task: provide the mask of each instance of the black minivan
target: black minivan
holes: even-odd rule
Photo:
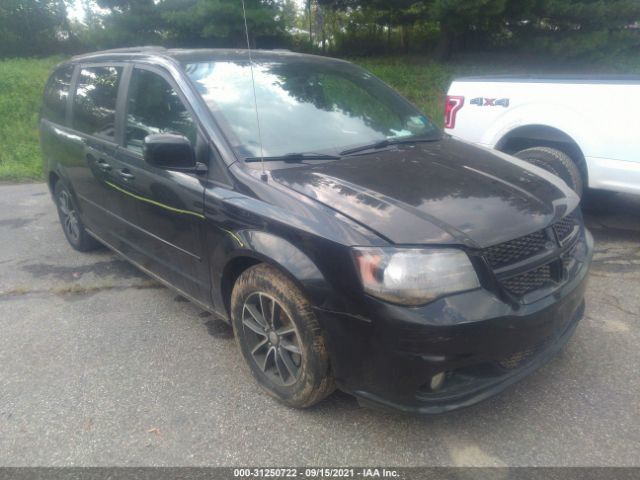
[[[593,247],[592,237],[583,225],[577,197],[560,179],[520,160],[446,137],[414,106],[367,71],[345,61],[279,51],[212,50],[167,50],[156,46],[84,54],[58,66],[46,84],[40,127],[45,171],[67,240],[79,252],[106,245],[153,277],[232,324],[239,348],[253,376],[269,393],[289,406],[308,407],[340,388],[367,404],[435,414],[472,404],[497,393],[544,363],[569,340],[584,312],[584,294]]]

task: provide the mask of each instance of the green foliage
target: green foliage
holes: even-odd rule
[[[620,53],[640,45],[640,36],[631,32],[610,32],[606,30],[598,30],[583,32],[570,32],[559,35],[537,34],[520,40],[526,42],[532,51],[547,52],[555,57],[566,58],[583,58],[589,60],[596,60]]]
[[[17,180],[40,179],[42,174],[38,130],[38,119],[43,89],[50,71],[61,59],[56,57],[52,57],[44,59],[13,59],[0,61],[0,146],[0,180]]]
[[[246,45],[246,37],[242,6],[239,0],[167,0],[159,6],[168,38],[181,44],[242,47]],[[275,0],[245,0],[247,22],[253,46],[264,44],[271,46],[280,39],[281,43],[286,36],[287,20],[292,21],[290,13],[291,3]]]
[[[69,31],[65,5],[62,0],[0,0],[0,57],[45,54],[50,54],[60,50],[64,42],[68,39]]]
[[[562,58],[596,59],[640,50],[640,0],[307,0],[298,8],[295,0],[245,0],[251,46],[262,48],[289,48],[343,55],[375,55],[412,52],[429,53],[441,59],[448,59],[452,53],[502,50],[543,53]],[[0,0],[0,57],[79,51],[147,44],[188,47],[244,47],[246,42],[241,0]],[[79,1],[86,7],[96,4],[103,10],[89,10],[86,23],[76,22],[71,25],[67,19],[65,4]]]
[[[551,54],[563,58],[580,58],[593,59],[623,52],[629,52],[640,47],[640,29],[630,27],[640,21],[640,0],[379,0],[315,0],[319,10],[339,11],[344,18],[335,29],[332,25],[321,27],[337,51],[347,54],[404,51],[433,51],[439,58],[449,58],[454,51],[484,51],[498,48]],[[433,42],[431,37],[416,35],[415,31],[430,32],[438,32],[438,42]],[[370,51],[366,52],[361,48],[368,45]],[[326,27],[333,31],[325,32]]]
[[[456,70],[450,65],[429,61],[419,57],[382,57],[374,58],[358,59],[357,63],[366,68],[407,98],[438,125],[442,128],[443,120],[444,97]]]
[[[445,25],[454,27],[459,30],[463,30],[468,25],[472,25],[477,28],[488,28],[490,23],[494,18],[499,17],[504,13],[507,4],[507,0],[434,0],[430,6],[431,13],[434,19]]]
[[[135,45],[156,44],[160,42],[162,37],[161,32],[163,25],[160,12],[154,0],[95,0],[99,7],[107,10],[109,14],[102,16],[92,16],[86,27],[78,29],[77,34],[81,45],[90,45],[90,50],[104,49]]]
[[[640,20],[640,2],[636,0],[584,0],[580,1],[570,0],[528,0],[527,6],[508,11],[508,18],[516,19],[526,17],[536,19],[531,25],[515,24],[511,27],[515,42],[531,51],[546,52],[560,58],[579,58],[595,60],[637,50],[640,46],[640,30],[631,27]]]

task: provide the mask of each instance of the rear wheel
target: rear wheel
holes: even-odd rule
[[[580,196],[582,196],[584,187],[581,173],[578,167],[571,157],[561,150],[549,147],[533,147],[515,153],[514,156],[550,172],[561,178],[571,188]]]
[[[75,249],[82,252],[94,250],[100,247],[100,243],[88,234],[80,218],[71,194],[61,181],[58,181],[55,186],[54,193],[55,201],[60,221],[66,238],[70,245]]]
[[[237,343],[252,374],[261,386],[271,395],[287,405],[298,408],[305,408],[317,403],[330,394],[335,388],[334,380],[330,370],[325,340],[315,315],[310,305],[296,285],[277,269],[265,264],[260,264],[246,270],[238,279],[233,289],[231,301],[232,323]]]

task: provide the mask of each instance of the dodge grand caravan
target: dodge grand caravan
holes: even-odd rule
[[[257,51],[251,61],[246,50],[166,50],[155,46],[85,54],[57,66],[46,85],[40,126],[46,175],[67,241],[79,252],[106,245],[151,276],[230,323],[248,370],[268,393],[290,406],[306,407],[318,402],[337,388],[352,394],[363,403],[425,413],[438,413],[473,404],[500,391],[544,363],[569,340],[585,310],[583,296],[594,243],[583,223],[576,195],[559,178],[515,158],[448,138],[410,103],[365,70],[344,61],[280,51]]]

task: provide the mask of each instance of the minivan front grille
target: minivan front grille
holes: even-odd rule
[[[515,297],[523,297],[531,292],[559,284],[562,280],[566,268],[574,250],[571,246],[575,241],[581,225],[579,212],[574,212],[559,220],[548,228],[483,249],[482,254],[490,268],[495,272],[498,281],[504,290]],[[527,269],[528,261],[532,266]]]
[[[550,283],[553,279],[551,265],[547,264],[532,270],[528,271],[524,273],[507,279],[502,282],[504,288],[511,293],[517,296],[521,296],[543,287]]]
[[[485,249],[483,253],[492,268],[496,269],[528,258],[543,251],[547,242],[547,238],[544,229],[531,234],[508,241]]]
[[[576,229],[579,225],[577,220],[574,214],[570,214],[557,222],[553,225],[553,229],[558,238],[562,245],[571,238]]]

